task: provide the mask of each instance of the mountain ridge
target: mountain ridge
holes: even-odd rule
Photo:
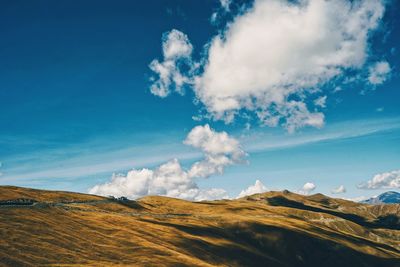
[[[386,192],[381,194],[375,197],[373,197],[363,201],[361,201],[362,203],[371,204],[399,204],[400,202],[400,193],[393,191],[388,191]]]
[[[39,265],[62,266],[117,266],[266,266],[338,266],[400,266],[400,233],[397,222],[392,220],[399,217],[400,205],[368,205],[329,197],[319,194],[304,196],[287,191],[279,192],[273,191],[232,200],[225,200],[194,202],[165,197],[149,196],[134,201],[67,192],[39,190],[15,187],[0,187],[0,202],[21,199],[32,199],[33,205],[0,205],[0,262],[6,266],[35,266]]]

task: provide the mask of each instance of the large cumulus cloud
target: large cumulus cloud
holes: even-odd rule
[[[324,123],[324,114],[320,111],[321,105],[313,105],[313,100],[323,97],[320,89],[330,81],[342,77],[346,70],[363,70],[369,54],[369,41],[370,33],[377,28],[384,12],[383,0],[305,0],[297,1],[275,0],[255,0],[252,7],[236,16],[219,34],[213,37],[206,47],[205,56],[196,63],[189,58],[192,51],[190,43],[184,34],[180,33],[183,45],[179,46],[182,50],[174,60],[181,59],[190,65],[188,73],[179,71],[174,84],[175,74],[179,67],[174,66],[171,77],[167,82],[168,86],[158,90],[165,75],[156,69],[157,64],[152,63],[151,67],[158,76],[151,88],[156,95],[165,96],[172,90],[180,91],[184,83],[193,89],[197,100],[203,104],[209,117],[230,122],[243,111],[252,113],[262,124],[273,126],[281,124],[290,131],[306,126],[321,127]],[[163,41],[163,48],[174,41],[178,31],[172,30]],[[169,61],[168,56],[164,51],[165,59]]]

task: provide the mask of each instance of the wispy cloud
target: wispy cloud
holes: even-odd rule
[[[48,168],[44,166],[39,167],[36,171],[29,170],[29,166],[18,167],[8,170],[6,174],[0,178],[3,183],[11,182],[17,180],[31,180],[49,178],[57,179],[58,178],[70,178],[117,172],[124,170],[131,169],[135,166],[149,166],[162,162],[167,158],[171,158],[178,157],[182,159],[191,159],[196,157],[198,153],[169,153],[156,156],[154,155],[147,156],[133,155],[127,158],[120,157],[112,159],[110,157],[109,161],[105,158],[96,162],[91,162],[91,159],[86,159],[89,161],[82,161],[81,164],[66,160],[57,162]],[[78,162],[80,157],[77,157],[74,161]]]
[[[89,142],[72,146],[55,148],[50,150],[39,150],[33,153],[26,153],[2,158],[3,166],[2,170],[3,174],[0,178],[1,184],[48,179],[72,178],[99,175],[106,177],[113,173],[124,172],[133,168],[152,167],[170,159],[179,158],[184,162],[199,159],[202,154],[187,147],[179,140],[179,133],[172,134],[166,134],[166,138],[158,143],[147,142],[140,145],[127,142],[126,147],[122,147],[120,143],[117,144],[99,140],[95,142]],[[363,137],[393,130],[400,129],[400,118],[391,118],[389,119],[352,121],[328,124],[325,128],[318,130],[312,130],[300,133],[291,134],[283,134],[277,130],[270,129],[266,131],[255,131],[251,134],[239,137],[242,147],[251,154],[264,151],[273,151],[286,149],[323,142],[329,142],[343,139]],[[239,132],[234,136],[240,136]]]
[[[248,152],[255,152],[271,150],[278,150],[315,143],[332,141],[336,140],[361,137],[391,130],[400,129],[400,118],[389,118],[391,119],[369,120],[363,120],[349,121],[329,124],[324,128],[320,130],[315,130],[291,135],[279,133],[273,134],[267,134],[263,132],[259,132],[254,134],[243,137],[241,141]]]
[[[74,144],[54,144],[41,149],[36,149],[31,152],[27,152],[23,150],[19,153],[7,156],[3,154],[2,159],[4,163],[4,175],[0,180],[3,183],[12,183],[16,181],[67,178],[81,177],[99,174],[107,174],[131,169],[135,167],[156,165],[166,160],[177,157],[184,160],[199,157],[200,153],[186,149],[184,145],[180,142],[171,137],[179,134],[175,133],[165,134],[162,139],[149,133],[145,142],[141,141],[143,137],[126,137],[102,138]],[[148,140],[158,140],[158,142],[152,142]]]

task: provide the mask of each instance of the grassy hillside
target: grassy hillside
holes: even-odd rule
[[[65,192],[45,191],[13,187],[0,187],[0,266],[69,266],[76,265],[105,266],[290,266],[400,266],[400,225],[398,219],[400,215],[400,205],[380,205],[374,206],[329,198],[320,194],[305,197],[285,191],[260,194],[241,199],[204,202],[191,202],[163,197],[146,197],[136,201],[122,201],[89,195]],[[8,201],[22,198],[36,200],[33,205],[19,205]]]

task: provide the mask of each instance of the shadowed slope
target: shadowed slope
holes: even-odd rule
[[[287,192],[269,192],[239,199],[202,202],[193,202],[163,197],[147,197],[134,201],[124,201],[82,194],[36,190],[13,187],[0,187],[0,201],[22,198],[32,199],[38,202],[29,206],[0,206],[0,263],[6,266],[69,265],[93,265],[200,266],[400,266],[400,231],[396,230],[397,221],[378,222],[383,215],[398,219],[399,205],[371,206],[338,199],[332,199],[319,194],[307,197]]]

